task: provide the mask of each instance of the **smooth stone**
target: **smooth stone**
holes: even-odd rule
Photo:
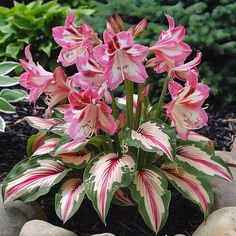
[[[20,201],[16,201],[5,205],[3,203],[1,191],[0,192],[0,235],[3,236],[19,236],[20,231],[23,225],[28,221],[34,219],[46,219],[46,217],[41,207],[36,202],[28,203],[24,203]],[[1,184],[0,187],[1,189]]]
[[[39,220],[32,220],[25,223],[20,232],[19,236],[77,236],[76,234],[66,229],[59,227],[53,225],[45,221]]]
[[[102,233],[100,234],[94,234],[90,236],[116,236],[114,234],[108,233]]]
[[[223,179],[214,177],[210,181],[213,188],[213,190],[215,197],[214,209],[219,209],[225,207],[232,206],[236,206],[236,168],[232,167],[230,167],[231,172],[233,176],[233,182],[230,182]],[[216,151],[216,155],[220,156],[226,163],[231,163],[236,164],[236,155],[232,153],[228,152],[220,151]]]
[[[192,236],[235,236],[236,234],[236,207],[225,207],[214,212],[208,217],[207,221],[202,223],[193,234]]]

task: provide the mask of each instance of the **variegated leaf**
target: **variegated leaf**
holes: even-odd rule
[[[133,146],[138,147],[148,152],[155,152],[160,151],[160,150],[164,152],[170,160],[174,160],[175,150],[174,152],[175,146],[175,141],[176,137],[175,132],[172,128],[167,127],[167,125],[163,123],[158,123],[155,121],[150,120],[152,121],[143,122],[141,125],[137,130],[138,131],[128,129],[127,127],[126,132],[126,141],[129,146]]]
[[[24,118],[20,121],[22,121],[26,120],[30,126],[38,130],[43,131],[49,130],[50,128],[57,124],[57,122],[53,119],[45,119],[38,117],[30,116],[28,116]]]
[[[92,160],[87,167],[84,173],[84,178],[85,190],[88,197],[93,203],[93,205],[100,217],[105,223],[105,219],[108,212],[111,201],[116,190],[122,187],[126,187],[132,180],[135,169],[135,164],[134,160],[130,155],[126,154],[119,158],[116,153],[110,153],[106,154],[102,154]]]
[[[50,138],[46,140],[45,140],[43,144],[36,149],[32,156],[38,156],[40,155],[49,154],[54,151],[55,148],[60,139],[58,138]]]
[[[55,209],[58,216],[63,222],[64,223],[75,214],[78,210],[84,198],[85,194],[84,185],[81,179],[79,178],[72,178],[65,181],[60,189],[59,193],[56,194],[55,203]]]
[[[55,157],[56,159],[61,161],[65,165],[69,167],[75,168],[78,169],[84,168],[87,165],[91,158],[92,154],[92,153],[85,148],[82,149],[82,150],[75,152],[65,153],[59,154]]]
[[[116,203],[123,206],[132,206],[134,205],[132,201],[129,198],[123,189],[118,189],[117,191],[116,189],[114,196],[115,198],[113,199],[115,203]]]
[[[26,202],[33,201],[39,197],[49,192],[50,188],[54,185],[62,180],[68,171],[68,169],[66,169],[58,163],[53,159],[46,157],[42,157],[40,158],[26,159],[17,164],[7,176],[3,183],[3,196],[5,202],[13,201],[18,199]]]
[[[42,133],[40,133],[31,135],[28,139],[27,144],[27,156],[30,157],[31,157],[36,150],[42,145],[44,140],[45,140],[46,134],[46,132]]]
[[[187,145],[178,146],[176,150],[176,159],[180,165],[184,167],[184,169],[189,170],[189,172],[193,172],[195,174],[199,174],[201,177],[203,173],[209,176],[215,176],[215,175],[225,179],[229,181],[232,181],[232,176],[230,171],[226,164],[218,157],[208,153],[204,148],[192,143],[192,145],[186,144]]]
[[[169,180],[180,193],[181,193],[187,198],[195,203],[197,203],[200,207],[204,214],[207,215],[209,212],[213,202],[213,194],[210,185],[204,180],[194,175],[189,173],[181,167],[177,166],[177,164],[172,163],[170,164],[163,164],[161,167],[164,173]]]
[[[167,181],[165,177],[157,167],[153,166],[147,166],[147,167],[136,171],[135,176],[133,181],[130,185],[131,195],[134,200],[138,203],[139,212],[141,213],[142,217],[148,226],[156,233],[159,231],[166,221],[168,214],[169,205],[171,196],[169,190],[167,190]]]
[[[56,155],[68,153],[75,152],[81,150],[87,145],[88,141],[88,140],[81,141],[77,140],[70,141],[66,140],[64,141],[59,143],[58,147],[56,149],[54,154]]]

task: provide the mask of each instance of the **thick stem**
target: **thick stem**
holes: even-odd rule
[[[110,151],[114,152],[112,141],[111,136],[106,133],[107,142],[109,150]]]
[[[133,129],[134,123],[133,106],[133,100],[134,86],[133,82],[128,80],[129,79],[125,79],[126,96],[126,109],[127,123],[129,128]]]
[[[152,116],[152,118],[160,118],[161,112],[162,112],[162,108],[164,101],[165,96],[166,96],[168,85],[169,78],[167,77],[166,77],[163,87],[162,92],[160,96],[159,101],[157,105],[157,109],[155,111]]]

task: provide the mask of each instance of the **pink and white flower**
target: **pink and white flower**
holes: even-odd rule
[[[156,43],[148,49],[151,51],[156,55],[156,58],[154,58],[150,59],[146,66],[150,66],[155,68],[153,69],[158,73],[162,73],[166,71],[169,71],[169,69],[179,65],[183,63],[187,57],[191,52],[191,48],[187,44],[183,42],[183,39],[185,35],[185,30],[184,26],[179,26],[175,27],[175,23],[173,18],[169,15],[165,15],[168,21],[169,25],[169,29],[166,31],[162,30],[160,35]]]
[[[84,22],[83,22],[82,26],[78,27],[75,23],[75,19],[76,17],[74,13],[70,13],[67,17],[66,21],[64,26],[60,26],[53,28],[53,36],[56,43],[62,47],[62,49],[58,58],[58,62],[61,62],[63,66],[68,66],[76,63],[77,59],[81,56],[89,54],[91,51],[92,46],[99,44],[100,44],[100,40],[97,37],[97,35],[93,30],[88,23]]]
[[[116,131],[116,125],[113,116],[111,115],[112,109],[104,103],[100,101],[100,97],[97,91],[91,88],[86,89],[88,90],[72,91],[69,94],[69,100],[71,107],[66,111],[65,116],[65,120],[70,123],[69,131],[69,135],[74,139],[85,139],[88,137],[90,137],[100,129],[107,133],[111,135]]]
[[[95,58],[99,63],[105,67],[104,75],[106,80],[108,80],[108,87],[113,89],[119,86],[123,81],[126,78],[137,83],[142,83],[147,79],[147,74],[144,66],[142,62],[145,58],[147,53],[148,48],[144,46],[139,44],[135,44],[131,33],[122,31],[116,34],[105,31],[104,34],[104,45],[100,45],[94,48],[94,54]]]
[[[25,49],[25,55],[28,61],[22,60],[20,60],[20,62],[24,68],[26,72],[20,75],[20,79],[19,80],[20,85],[30,90],[29,97],[29,101],[34,103],[35,104],[40,95],[44,92],[53,79],[53,73],[47,71],[43,69],[43,68],[38,62],[37,64],[33,61],[32,56],[30,50],[30,45],[27,45]]]
[[[201,61],[202,52],[198,51],[196,56],[193,60],[189,62],[170,69],[169,74],[170,77],[175,78],[182,79],[180,80],[186,81],[190,76],[193,77],[195,76],[197,78],[199,73],[197,68],[196,67]]]
[[[173,100],[167,105],[167,115],[172,121],[180,138],[186,140],[189,134],[190,130],[201,128],[203,126],[207,125],[208,118],[205,110],[201,107],[206,98],[209,96],[209,86],[199,83],[198,82],[196,76],[190,76],[187,81],[185,87],[182,87],[179,83],[172,81],[169,84],[169,91]]]

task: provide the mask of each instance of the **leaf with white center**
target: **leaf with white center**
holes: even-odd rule
[[[0,132],[5,132],[6,123],[5,123],[4,119],[0,116]]]
[[[127,128],[125,134],[126,139],[126,143],[130,146],[134,146],[148,152],[154,152],[163,151],[170,160],[173,160],[175,155],[175,141],[176,137],[174,129],[168,127],[166,124],[150,120],[141,124],[141,126],[136,130],[138,131],[132,130]]]
[[[65,169],[63,166],[58,163],[53,159],[48,157],[42,157],[38,158],[26,159],[17,164],[7,176],[3,183],[3,192],[4,202],[8,202],[16,200],[21,200],[25,202],[33,201],[39,197],[49,192],[51,187],[59,182],[64,178],[67,173],[69,169]]]
[[[66,180],[61,187],[55,198],[55,210],[58,216],[63,222],[64,223],[75,214],[78,210],[84,198],[85,194],[84,185],[81,179],[79,178],[72,178],[67,180]]]
[[[7,114],[11,114],[16,112],[15,107],[11,105],[8,101],[1,97],[0,98],[0,112],[7,113]]]
[[[226,164],[218,157],[210,153],[203,147],[197,145],[197,143],[191,143],[187,142],[187,143],[182,142],[182,145],[177,147],[176,152],[176,161],[187,170],[192,173],[196,175],[202,176],[204,174],[210,176],[218,176],[225,179],[229,181],[232,181],[232,176],[230,171]]]
[[[168,179],[179,192],[183,194],[185,197],[193,202],[198,204],[200,208],[206,216],[209,212],[212,206],[214,199],[211,187],[206,181],[194,175],[189,173],[181,167],[176,164],[171,163],[173,164],[164,164],[160,167]]]
[[[55,158],[61,162],[66,166],[77,169],[81,169],[85,167],[87,167],[86,166],[90,160],[92,156],[92,153],[90,152],[85,148],[81,150],[76,152],[64,153],[58,154]]]
[[[0,97],[4,98],[5,99],[10,102],[17,102],[22,100],[26,98],[27,98],[28,95],[26,91],[22,90],[5,89],[2,89],[0,93]]]
[[[74,152],[82,150],[87,144],[88,142],[88,140],[78,141],[80,140],[75,140],[71,141],[67,139],[63,140],[62,139],[62,143],[61,141],[57,146],[58,146],[55,151],[55,155],[57,155],[61,154]]]
[[[0,65],[0,74],[1,76],[5,75],[9,73],[15,69],[19,66],[20,66],[20,64],[16,62],[12,61],[4,61],[6,62],[1,62]]]
[[[135,170],[135,162],[133,158],[128,154],[123,154],[123,156],[119,158],[116,153],[110,153],[106,154],[102,153],[91,161],[86,168],[84,173],[84,177],[85,191],[88,197],[93,203],[93,205],[100,217],[105,223],[105,219],[107,214],[114,194],[116,190],[122,187],[126,187],[132,181]]]
[[[19,84],[19,79],[17,77],[1,76],[0,74],[0,87],[8,87],[13,86]]]
[[[50,138],[46,140],[45,140],[43,144],[36,149],[32,156],[38,156],[40,155],[49,154],[54,151],[55,148],[60,139],[58,138]]]
[[[129,187],[131,191],[131,195],[134,200],[138,203],[138,208],[141,215],[147,225],[156,233],[158,232],[165,223],[168,215],[168,212],[171,195],[169,190],[167,188],[168,184],[166,178],[158,168],[150,165],[142,169],[136,171],[135,176],[133,181]]]
[[[30,116],[28,116],[19,121],[24,121],[26,120],[30,126],[38,130],[42,131],[46,131],[50,129],[52,127],[58,123],[53,119],[45,119],[38,117]]]

